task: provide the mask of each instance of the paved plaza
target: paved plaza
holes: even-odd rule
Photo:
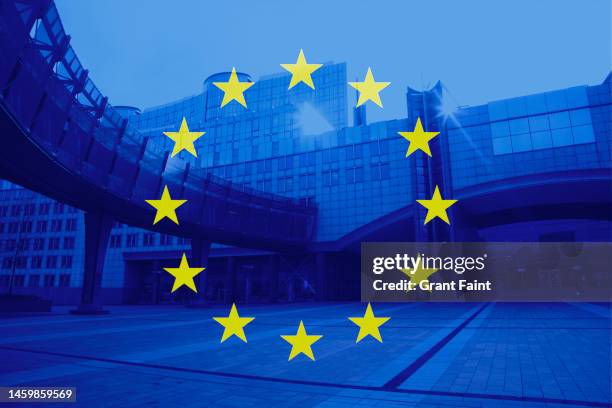
[[[346,318],[364,315],[365,303],[303,303],[290,305],[238,306],[240,316],[252,316],[256,319],[245,327],[248,344],[233,336],[221,344],[222,327],[211,317],[229,315],[229,306],[193,309],[177,306],[134,306],[110,307],[111,314],[103,316],[73,316],[64,308],[55,308],[51,316],[0,317],[0,386],[71,386],[77,388],[77,403],[64,406],[231,407],[355,407],[378,406],[459,407],[531,407],[610,406],[611,325],[610,304],[501,304],[431,303],[374,304],[375,315],[392,317],[380,328],[383,344],[368,336],[355,344],[359,328]],[[295,334],[302,319],[308,334],[324,335],[312,347],[316,362],[302,354],[287,362],[291,346],[279,336]]]

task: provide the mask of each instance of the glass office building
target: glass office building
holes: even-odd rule
[[[566,170],[610,167],[610,133],[609,78],[604,85],[591,87],[582,86],[544,93],[492,102],[486,105],[462,109],[455,115],[455,120],[448,120],[447,130],[452,168],[452,182],[454,188],[461,188],[480,183],[530,174]]]
[[[247,109],[234,102],[220,109],[222,94],[211,82],[227,80],[229,73],[214,74],[204,81],[202,93],[144,111],[124,106],[120,110],[135,130],[160,152],[171,152],[174,143],[162,133],[178,129],[184,116],[191,130],[207,132],[197,143],[198,158],[182,153],[166,163],[184,160],[217,176],[267,192],[309,200],[318,206],[316,241],[306,253],[289,254],[214,245],[208,262],[206,297],[218,302],[227,298],[227,264],[237,268],[236,287],[238,301],[266,301],[272,284],[270,275],[280,268],[279,300],[355,297],[358,290],[359,242],[371,240],[549,240],[610,240],[611,221],[603,217],[588,219],[572,216],[573,207],[556,208],[558,198],[549,194],[543,198],[524,195],[514,203],[510,198],[532,185],[554,185],[558,195],[566,194],[566,180],[592,180],[597,171],[610,171],[610,76],[599,85],[575,87],[443,112],[444,90],[441,82],[426,91],[408,89],[406,117],[367,125],[363,108],[355,112],[356,123],[349,127],[346,64],[327,64],[313,74],[316,91],[302,84],[288,91],[289,73],[260,78],[246,93]],[[12,185],[4,185],[0,210],[1,287],[15,292],[39,294],[60,303],[77,303],[81,281],[84,226],[80,212]],[[146,303],[182,301],[179,295],[168,296],[171,280],[161,268],[176,265],[189,241],[117,224],[112,232],[104,270],[101,295],[106,303]],[[453,227],[433,222],[423,227],[424,210],[414,203],[417,198],[430,198],[434,187],[439,185],[444,197],[463,199],[471,217],[453,209]],[[442,132],[431,142],[432,158],[418,152],[406,159],[407,142],[396,132],[413,130],[418,117],[427,129]],[[497,193],[486,200],[488,206],[480,215],[478,197]],[[471,225],[472,219],[487,219],[486,223]],[[543,209],[556,215],[550,218],[539,212]],[[321,269],[333,278],[321,280]],[[241,81],[252,80],[243,73],[238,75]]]

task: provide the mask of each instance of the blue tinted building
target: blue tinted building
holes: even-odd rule
[[[197,143],[198,159],[184,153],[166,160],[166,170],[183,167],[185,161],[216,176],[261,191],[310,201],[318,205],[315,239],[304,253],[278,252],[214,245],[208,262],[205,298],[217,301],[235,300],[249,302],[277,300],[354,298],[358,296],[359,244],[364,241],[461,240],[468,241],[611,240],[609,176],[610,164],[610,76],[600,85],[576,87],[448,111],[442,83],[422,92],[408,88],[406,117],[367,125],[363,107],[355,111],[355,126],[348,126],[346,65],[329,63],[313,74],[316,91],[300,84],[288,92],[289,74],[262,77],[245,93],[248,109],[234,103],[220,109],[222,94],[211,82],[227,80],[229,73],[218,73],[205,80],[203,93],[141,112],[136,108],[122,107],[118,110],[147,145],[167,155],[173,144],[162,132],[177,130],[184,116],[191,130],[207,132]],[[77,303],[82,279],[83,223],[80,212],[8,184],[2,194],[0,232],[2,259],[0,285],[21,293],[36,293],[63,303]],[[106,303],[147,303],[187,301],[192,295],[186,292],[168,296],[172,280],[161,269],[176,264],[182,252],[189,249],[189,240],[117,224],[112,231],[102,279],[102,295]],[[450,212],[452,227],[436,221],[423,226],[425,212],[414,200],[431,197],[434,187],[439,186],[444,196],[461,200]],[[407,142],[396,132],[413,130],[418,117],[427,129],[442,132],[431,142],[432,158],[418,152],[406,159]],[[247,74],[240,74],[240,81],[252,80]]]

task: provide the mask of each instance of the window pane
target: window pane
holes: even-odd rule
[[[497,138],[493,139],[493,148],[494,154],[507,154],[512,152],[512,147],[510,137],[500,137],[502,138]]]
[[[355,168],[355,182],[363,182],[363,169],[362,167],[359,167]]]
[[[512,135],[512,146],[513,152],[522,152],[532,150],[531,141],[531,134],[523,134],[519,135]]]
[[[345,173],[346,183],[349,184],[353,183],[355,182],[354,177],[354,169],[352,168],[348,168]]]
[[[492,102],[488,104],[489,117],[491,121],[506,119],[508,116],[505,101],[495,101],[497,102]]]
[[[510,132],[510,130],[509,125],[507,121],[503,121],[501,122],[497,122],[491,123],[491,128],[492,134],[492,138],[505,137],[509,136]]]
[[[510,99],[506,101],[508,116],[511,117],[526,116],[527,112],[525,101],[523,97],[519,97],[521,98],[516,98]]]
[[[565,94],[567,102],[568,107],[571,108],[586,106],[588,105],[588,98],[586,92],[586,88],[582,86],[576,87],[570,88],[565,90]]]
[[[529,131],[528,119],[516,119],[509,122],[510,126],[510,133],[513,135],[521,134],[530,132]]]
[[[574,143],[578,144],[583,143],[590,143],[595,141],[594,132],[591,124],[586,125],[576,126],[572,128]]]
[[[541,116],[537,116],[531,117],[529,119],[529,127],[531,132],[534,132],[545,131],[549,129],[548,115],[539,115]]]
[[[548,110],[551,111],[562,110],[567,109],[567,104],[565,95],[564,91],[555,91],[546,93],[546,98]]]
[[[534,132],[531,133],[532,139],[532,144],[534,149],[543,149],[552,147],[552,141],[551,132],[547,130],[548,131]]]
[[[525,97],[527,108],[527,114],[531,115],[536,114],[547,113],[546,98],[544,94],[540,94],[538,95],[533,95]]]
[[[569,127],[570,125],[569,117],[568,112],[557,112],[559,113],[550,114],[549,116],[550,128],[553,129],[557,129]]]
[[[557,147],[562,146],[566,146],[572,144],[572,133],[570,128],[565,128],[563,129],[555,129],[551,131],[553,143],[553,146]]]
[[[570,111],[570,117],[572,126],[576,126],[590,124],[591,122],[590,110],[588,109],[580,109],[576,110]]]

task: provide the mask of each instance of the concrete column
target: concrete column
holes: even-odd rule
[[[247,270],[244,271],[245,277],[245,287],[244,302],[248,304],[250,301],[251,289],[252,285],[252,281],[251,271]]]
[[[85,253],[83,283],[81,295],[81,301],[77,309],[70,311],[74,314],[104,314],[109,312],[102,309],[101,300],[99,297],[99,290],[101,285],[104,262],[109,240],[113,220],[107,214],[85,212]]]
[[[326,265],[326,255],[323,251],[316,254],[315,261],[315,291],[316,289],[315,298],[317,300],[325,300],[327,296],[327,288]]]
[[[473,215],[459,207],[453,209],[453,214],[454,218],[452,221],[450,231],[452,241],[457,242],[476,242],[480,241],[478,234],[478,229]]]
[[[271,274],[270,297],[270,302],[275,304],[278,300],[279,281],[280,271],[280,255],[276,254],[271,256],[271,268],[272,266]]]
[[[233,257],[228,257],[227,260],[226,278],[225,293],[225,303],[231,304],[231,303],[235,302],[235,294],[236,274],[236,270],[235,261]]]
[[[198,239],[191,239],[191,252],[190,267],[202,267],[207,268],[211,245],[210,241]],[[199,306],[206,306],[210,304],[207,298],[208,278],[209,269],[205,269],[204,271],[197,275],[197,296],[196,301],[192,302],[192,306],[198,305]]]
[[[287,292],[288,302],[293,302],[294,300],[294,293],[293,280],[294,279],[290,278],[287,283],[287,287],[288,293]]]

